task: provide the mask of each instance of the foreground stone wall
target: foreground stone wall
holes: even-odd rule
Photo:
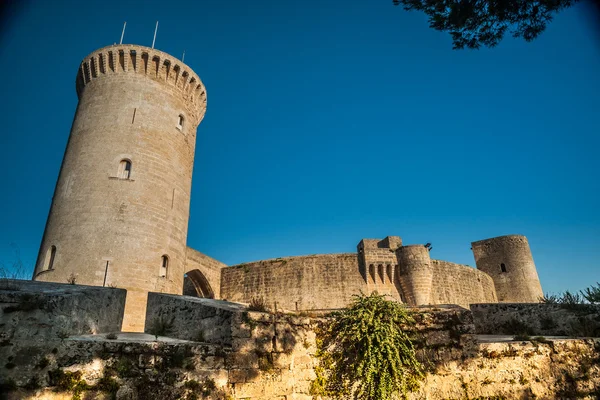
[[[1,280],[0,285],[0,307],[3,311],[0,315],[0,339],[3,344],[0,348],[4,350],[11,342],[19,340],[60,340],[60,336],[65,336],[120,331],[123,318],[126,290],[114,288],[102,288],[78,285],[46,283],[18,280]]]
[[[572,305],[539,303],[535,304],[513,303],[501,303],[497,304],[472,304],[470,308],[473,314],[476,331],[482,334],[518,334],[556,336],[600,336],[600,305]]]
[[[243,305],[224,301],[186,296],[169,295],[157,293],[149,293],[145,329],[146,333],[152,333],[157,322],[168,322],[169,326],[168,336],[179,339],[227,345],[231,346],[233,332],[242,320],[240,316],[247,309]]]
[[[82,389],[83,398],[110,399],[115,395],[117,399],[162,400],[193,398],[231,400],[275,400],[290,399],[309,400],[316,399],[310,393],[311,382],[314,377],[311,337],[307,336],[308,348],[304,351],[266,353],[252,349],[235,351],[215,345],[165,340],[126,341],[122,339],[110,340],[103,337],[82,337],[66,339],[55,352],[45,356],[49,361],[48,366],[32,368],[29,374],[20,374],[13,382],[20,386],[30,384],[34,379],[37,389],[13,388],[5,391],[10,400],[41,398],[48,400],[71,399],[75,391],[64,387],[64,375]],[[419,390],[409,395],[410,400],[517,399],[596,399],[600,392],[600,382],[598,342],[590,340],[553,340],[546,343],[517,342],[472,344],[469,357],[438,362],[427,375]],[[45,357],[35,357],[31,361],[39,363]]]
[[[139,334],[120,334],[117,338],[104,335],[87,335],[66,338],[53,348],[29,348],[27,357],[12,360],[11,375],[7,380],[7,365],[0,365],[1,382],[10,399],[41,398],[54,400],[70,398],[77,393],[83,398],[116,399],[242,399],[251,400],[314,399],[310,385],[315,376],[315,329],[323,319],[291,315],[248,312],[236,305],[208,300],[184,298],[184,302],[175,303],[172,296],[155,294],[155,299],[149,302],[148,310],[171,310],[178,317],[183,313],[196,313],[210,319],[210,308],[214,306],[213,314],[231,315],[231,330],[218,335],[229,338],[228,343],[205,343]],[[456,308],[444,309],[428,308],[416,314],[419,357],[428,365],[428,373],[419,390],[410,395],[408,399],[474,399],[478,398],[515,399],[596,398],[600,393],[600,342],[590,339],[485,343],[472,333],[474,329],[469,311]],[[181,324],[175,336],[187,336],[186,324]]]
[[[123,319],[126,291],[122,289],[93,287],[77,285],[44,283],[31,281],[0,280],[0,376],[5,379],[29,379],[33,375],[40,360],[54,348],[58,348],[64,339],[73,335],[96,334],[120,331]]]

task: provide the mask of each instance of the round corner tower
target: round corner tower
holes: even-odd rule
[[[514,302],[518,303],[539,302],[543,294],[540,282],[530,249],[527,238],[521,235],[507,235],[479,241],[473,242],[472,247],[477,268],[491,276],[493,280],[499,302]]]
[[[34,280],[66,283],[70,277],[75,277],[77,284],[120,287],[128,290],[123,325],[123,331],[143,330],[148,291],[182,294],[191,186],[197,127],[205,114],[206,104],[206,91],[199,77],[181,61],[161,51],[139,45],[113,45],[94,51],[81,62],[76,81],[76,89],[79,100],[51,206],[34,273]]]

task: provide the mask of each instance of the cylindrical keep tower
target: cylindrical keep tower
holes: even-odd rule
[[[424,245],[409,245],[397,248],[397,253],[399,268],[399,279],[406,303],[413,306],[430,304],[430,300],[432,287],[433,273],[429,251]]]
[[[155,49],[136,45],[115,45],[96,50],[82,61],[76,80],[76,88],[79,100],[46,225],[33,278],[40,281],[65,282],[74,277],[77,284],[120,287],[128,290],[123,331],[143,331],[148,291],[182,294],[191,186],[197,127],[205,114],[206,104],[206,91],[198,76],[178,59]]]
[[[514,302],[518,303],[539,302],[543,293],[527,238],[520,235],[508,235],[479,241],[471,243],[477,268],[491,276],[494,282],[497,296],[499,302]]]

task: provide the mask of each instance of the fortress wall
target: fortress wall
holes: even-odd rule
[[[263,297],[271,307],[277,302],[277,307],[290,310],[332,309],[344,307],[352,300],[352,295],[366,290],[366,284],[358,269],[358,256],[354,253],[315,255],[274,259],[243,264],[222,269],[221,292],[221,298],[232,301],[249,303],[252,298]]]
[[[493,280],[490,276],[474,268],[467,266],[439,260],[430,260],[434,278],[432,282],[431,301],[432,304],[457,304],[466,307],[470,304],[477,303],[497,302],[496,294]]]
[[[600,305],[580,304],[569,305],[538,303],[498,303],[494,304],[471,304],[470,308],[473,316],[477,334],[520,334],[554,336],[600,336]]]
[[[220,298],[221,270],[227,266],[227,265],[200,252],[189,247],[186,248],[186,258],[185,273],[191,276],[190,271],[198,270],[205,277],[213,292],[215,298]]]

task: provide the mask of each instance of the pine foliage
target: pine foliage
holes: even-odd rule
[[[454,49],[476,49],[481,46],[494,47],[499,43],[507,32],[511,33],[513,37],[521,37],[527,41],[537,38],[546,28],[547,24],[552,21],[554,14],[574,5],[579,0],[412,0],[393,0],[394,5],[402,5],[404,9],[422,11],[427,15],[431,29],[447,32],[452,36]]]

